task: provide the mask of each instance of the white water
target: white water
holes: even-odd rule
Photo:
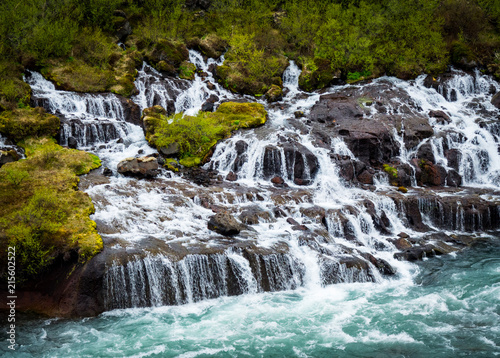
[[[299,69],[292,61],[284,76],[284,85],[288,91],[283,101],[284,109],[274,106],[268,109],[269,121],[264,127],[238,133],[218,144],[210,163],[205,168],[215,168],[224,177],[235,168],[237,142],[245,140],[247,158],[237,172],[238,182],[225,186],[201,187],[179,177],[165,172],[156,180],[144,181],[122,177],[115,173],[108,183],[93,185],[87,191],[95,203],[96,213],[93,217],[101,231],[101,235],[117,250],[145,251],[109,265],[106,277],[108,308],[148,306],[192,302],[224,295],[295,289],[302,286],[312,290],[336,282],[382,282],[387,281],[362,254],[372,254],[386,261],[397,270],[396,280],[411,280],[414,265],[393,259],[395,248],[389,239],[404,231],[414,238],[422,237],[423,233],[413,231],[406,224],[403,211],[383,191],[393,190],[382,179],[376,192],[351,187],[340,178],[336,165],[330,158],[331,153],[354,157],[341,138],[334,138],[330,149],[316,147],[310,134],[303,132],[288,122],[296,111],[304,111],[305,117],[321,95],[301,92],[298,86]],[[425,116],[429,110],[443,109],[450,117],[450,124],[440,124],[429,118],[436,132],[453,132],[445,137],[449,148],[459,148],[463,153],[459,170],[468,186],[490,187],[495,185],[495,174],[500,165],[497,144],[499,137],[478,124],[470,104],[478,99],[492,117],[499,112],[488,104],[490,84],[499,87],[490,79],[477,73],[475,77],[459,74],[449,86],[458,92],[458,102],[450,102],[434,90],[423,87],[423,77],[411,83],[385,77],[373,82],[389,81],[396,87],[407,92]],[[115,170],[117,163],[124,158],[156,152],[147,145],[140,127],[125,122],[123,106],[116,96],[79,94],[54,90],[54,86],[35,72],[28,80],[35,96],[45,98],[44,106],[51,112],[82,121],[111,123],[124,143],[116,143],[116,138],[106,138],[101,127],[95,126],[95,142],[89,145],[80,132],[63,128],[63,138],[77,136],[83,147],[95,151],[107,167]],[[207,67],[212,63],[220,64],[223,59],[204,61],[199,53],[190,50],[190,60],[209,75],[203,78],[196,74],[194,81],[164,78],[147,64],[140,69],[136,82],[139,94],[132,99],[143,109],[158,104],[176,112],[195,114],[210,95],[216,95],[219,101],[241,98],[219,87]],[[210,206],[231,212],[236,217],[247,208],[255,207],[268,214],[228,244],[222,236],[208,230],[206,221],[214,214]],[[296,147],[300,145],[316,158],[319,168],[314,178],[302,153],[308,185],[297,185],[288,169],[283,138]],[[275,173],[283,178],[289,189],[278,192],[263,174],[264,151],[270,146],[274,147]],[[372,201],[377,216],[388,218],[387,233],[378,231],[362,200]],[[401,159],[409,163],[417,148],[404,148],[403,134],[394,130],[395,138],[402,146]],[[447,165],[442,139],[431,139],[436,161]],[[286,219],[291,218],[308,227],[306,232],[293,229]],[[323,208],[326,227],[315,214],[304,214],[317,207]],[[365,269],[346,265],[346,259],[364,263]],[[388,103],[389,112],[396,111],[401,102]],[[285,213],[282,217],[273,212],[278,207]],[[235,282],[238,289],[230,289],[228,285]],[[146,244],[152,240],[159,240],[160,244]],[[330,91],[343,91],[344,86]],[[209,91],[208,82],[215,86]]]

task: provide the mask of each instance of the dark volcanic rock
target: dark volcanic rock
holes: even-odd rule
[[[242,228],[241,224],[231,215],[226,211],[217,213],[217,214],[211,217],[208,223],[208,229],[216,232],[222,235],[229,236],[233,236],[239,234]]]
[[[262,221],[263,222],[271,222],[275,221],[272,215],[269,211],[264,210],[258,206],[251,206],[242,211],[239,217],[240,221],[245,224],[249,225],[253,225],[257,224]]]
[[[310,180],[314,179],[319,169],[319,163],[317,158],[312,152],[302,145],[298,143],[285,143],[283,147],[287,169],[288,178],[290,179]]]
[[[2,151],[0,147],[0,167],[7,163],[12,162],[19,160],[20,157],[16,151],[12,149],[3,150]]]
[[[500,92],[496,94],[492,97],[491,102],[494,106],[500,109]]]
[[[238,178],[237,174],[236,174],[233,172],[229,172],[226,177],[226,180],[229,181],[236,181]]]

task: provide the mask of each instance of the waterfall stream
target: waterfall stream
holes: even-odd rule
[[[315,131],[307,127],[312,109],[325,97],[372,90],[387,99],[384,106],[377,104],[363,106],[364,118],[380,123],[385,116],[403,116],[400,125],[388,129],[401,163],[410,165],[423,145],[429,143],[435,163],[460,174],[465,187],[482,189],[480,201],[499,200],[495,191],[500,183],[498,110],[489,103],[492,93],[500,89],[497,83],[480,73],[468,74],[454,71],[450,80],[436,90],[424,86],[424,75],[410,82],[384,77],[368,83],[332,87],[322,94],[302,92],[298,86],[299,68],[292,60],[283,77],[284,99],[276,104],[265,104],[270,119],[263,127],[239,132],[218,144],[211,159],[203,168],[218,171],[217,184],[205,187],[163,170],[158,178],[150,180],[127,178],[116,172],[116,165],[122,159],[156,153],[147,143],[137,119],[133,120],[130,101],[112,94],[80,94],[58,90],[38,73],[29,72],[26,79],[33,89],[33,103],[62,118],[59,142],[64,146],[74,137],[78,148],[95,152],[114,173],[111,177],[86,184],[85,190],[92,198],[97,210],[93,217],[105,242],[106,268],[103,274],[103,303],[106,310],[121,308],[178,305],[225,296],[326,286],[334,283],[379,282],[408,279],[414,271],[413,264],[395,259],[396,248],[394,242],[398,235],[420,241],[444,231],[458,235],[482,235],[487,230],[498,229],[499,210],[494,204],[485,211],[470,209],[460,190],[435,192],[418,187],[414,168],[410,178],[412,187],[406,197],[389,184],[388,175],[381,170],[374,177],[374,186],[364,187],[346,181],[335,158],[356,162],[357,158],[344,139],[342,131],[328,143],[322,143]],[[205,60],[197,51],[190,50],[190,60],[200,71],[193,81],[165,77],[144,62],[136,80],[137,94],[131,100],[141,109],[160,104],[170,113],[196,114],[211,96],[215,105],[228,100],[256,100],[230,93],[218,84],[210,70],[211,65],[220,65],[225,58]],[[226,210],[248,225],[238,236],[230,239],[209,230],[206,223],[214,211]],[[435,134],[409,148],[406,116],[426,117]],[[410,222],[409,210],[417,210],[421,223]],[[284,184],[275,187],[269,180],[281,176]],[[231,172],[238,174],[235,183],[223,179]],[[445,119],[427,115],[436,110],[443,111]]]

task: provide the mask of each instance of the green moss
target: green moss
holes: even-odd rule
[[[34,278],[48,268],[55,258],[72,251],[78,252],[80,262],[84,262],[101,250],[104,245],[96,230],[96,224],[88,217],[95,211],[90,197],[85,193],[77,190],[78,180],[77,174],[86,173],[100,164],[98,158],[85,152],[60,147],[50,138],[33,138],[20,143],[26,150],[27,159],[12,163],[5,164],[0,170],[0,214],[0,242],[2,247],[16,246],[18,268],[17,279],[23,281]]]
[[[281,78],[285,69],[289,65],[285,57],[279,54],[266,52],[258,47],[253,36],[242,34],[236,34],[229,40],[230,50],[226,53],[224,64],[217,68],[217,73],[220,83],[229,90],[235,92],[253,95],[266,93],[273,84],[282,87]]]
[[[103,68],[96,66],[92,66],[79,59],[72,61],[59,60],[51,60],[49,64],[42,69],[42,73],[46,78],[55,83],[57,87],[63,90],[81,92],[106,92],[114,83],[114,75],[110,68]]]
[[[390,178],[396,180],[398,177],[398,173],[397,169],[387,164],[384,164],[383,166],[383,170],[387,173],[389,174]]]
[[[183,62],[189,60],[189,54],[187,48],[183,43],[162,38],[151,44],[145,55],[147,61],[153,65],[156,69],[169,75],[174,75],[179,74],[180,70],[179,68]]]
[[[302,64],[302,71],[299,80],[299,87],[306,91],[310,92],[327,86],[335,79],[340,77],[340,71],[333,70],[331,67],[331,63],[328,59],[316,58],[305,58],[301,60]]]
[[[257,103],[241,103],[227,102],[220,105],[216,112],[200,112],[195,116],[183,116],[183,114],[176,114],[170,117],[166,117],[166,112],[162,107],[156,106],[146,109],[143,115],[143,121],[148,142],[157,148],[166,147],[176,142],[179,147],[179,163],[184,166],[190,167],[202,164],[206,159],[212,148],[219,141],[229,136],[231,132],[241,128],[250,128],[262,125],[266,122],[267,113],[262,105]],[[167,160],[167,164],[173,164]]]
[[[398,188],[398,192],[399,191],[403,193],[407,193],[408,191],[408,189],[407,188],[403,186],[399,186]]]
[[[31,108],[17,109],[0,113],[0,132],[14,141],[17,142],[25,138],[33,136],[55,136],[59,130],[60,120],[56,116],[46,113],[43,108],[38,107],[36,108]]]
[[[186,167],[192,167],[200,165],[202,161],[202,158],[198,157],[195,157],[189,156],[184,158],[179,161],[180,164]]]
[[[165,161],[164,167],[165,167],[170,170],[176,172],[180,171],[179,170],[178,165],[179,167],[179,162],[176,160],[172,158],[166,158]]]
[[[183,61],[179,67],[179,77],[182,79],[194,80],[195,76],[196,66],[193,64],[187,61]]]
[[[368,97],[359,97],[357,101],[360,107],[364,108],[373,104],[373,99]]]

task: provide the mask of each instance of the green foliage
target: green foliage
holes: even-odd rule
[[[241,103],[227,102],[220,105],[216,112],[200,112],[195,116],[185,116],[181,113],[166,118],[161,107],[155,106],[145,111],[146,114],[143,119],[146,129],[146,137],[151,144],[158,148],[165,147],[175,143],[179,146],[179,164],[189,167],[203,163],[211,149],[218,141],[227,137],[236,129],[256,127],[265,123],[267,114],[262,105],[257,103]],[[166,163],[173,166],[172,162]]]
[[[31,94],[31,89],[29,85],[22,80],[21,71],[21,66],[12,63],[8,61],[0,61],[0,111],[5,110],[11,110],[17,108],[25,107],[29,105]]]
[[[397,169],[387,164],[384,164],[383,167],[384,171],[389,175],[391,179],[397,179],[398,177],[398,173]]]
[[[223,66],[218,67],[218,73],[223,85],[231,91],[249,94],[253,95],[265,93],[273,84],[281,87],[281,77],[288,63],[284,57],[266,53],[264,49],[259,49],[256,44],[254,36],[246,34],[234,34],[229,41],[230,49],[226,54]]]
[[[347,75],[347,80],[351,82],[355,82],[363,79],[371,75],[371,72],[369,71],[363,71],[359,72],[349,72]]]

